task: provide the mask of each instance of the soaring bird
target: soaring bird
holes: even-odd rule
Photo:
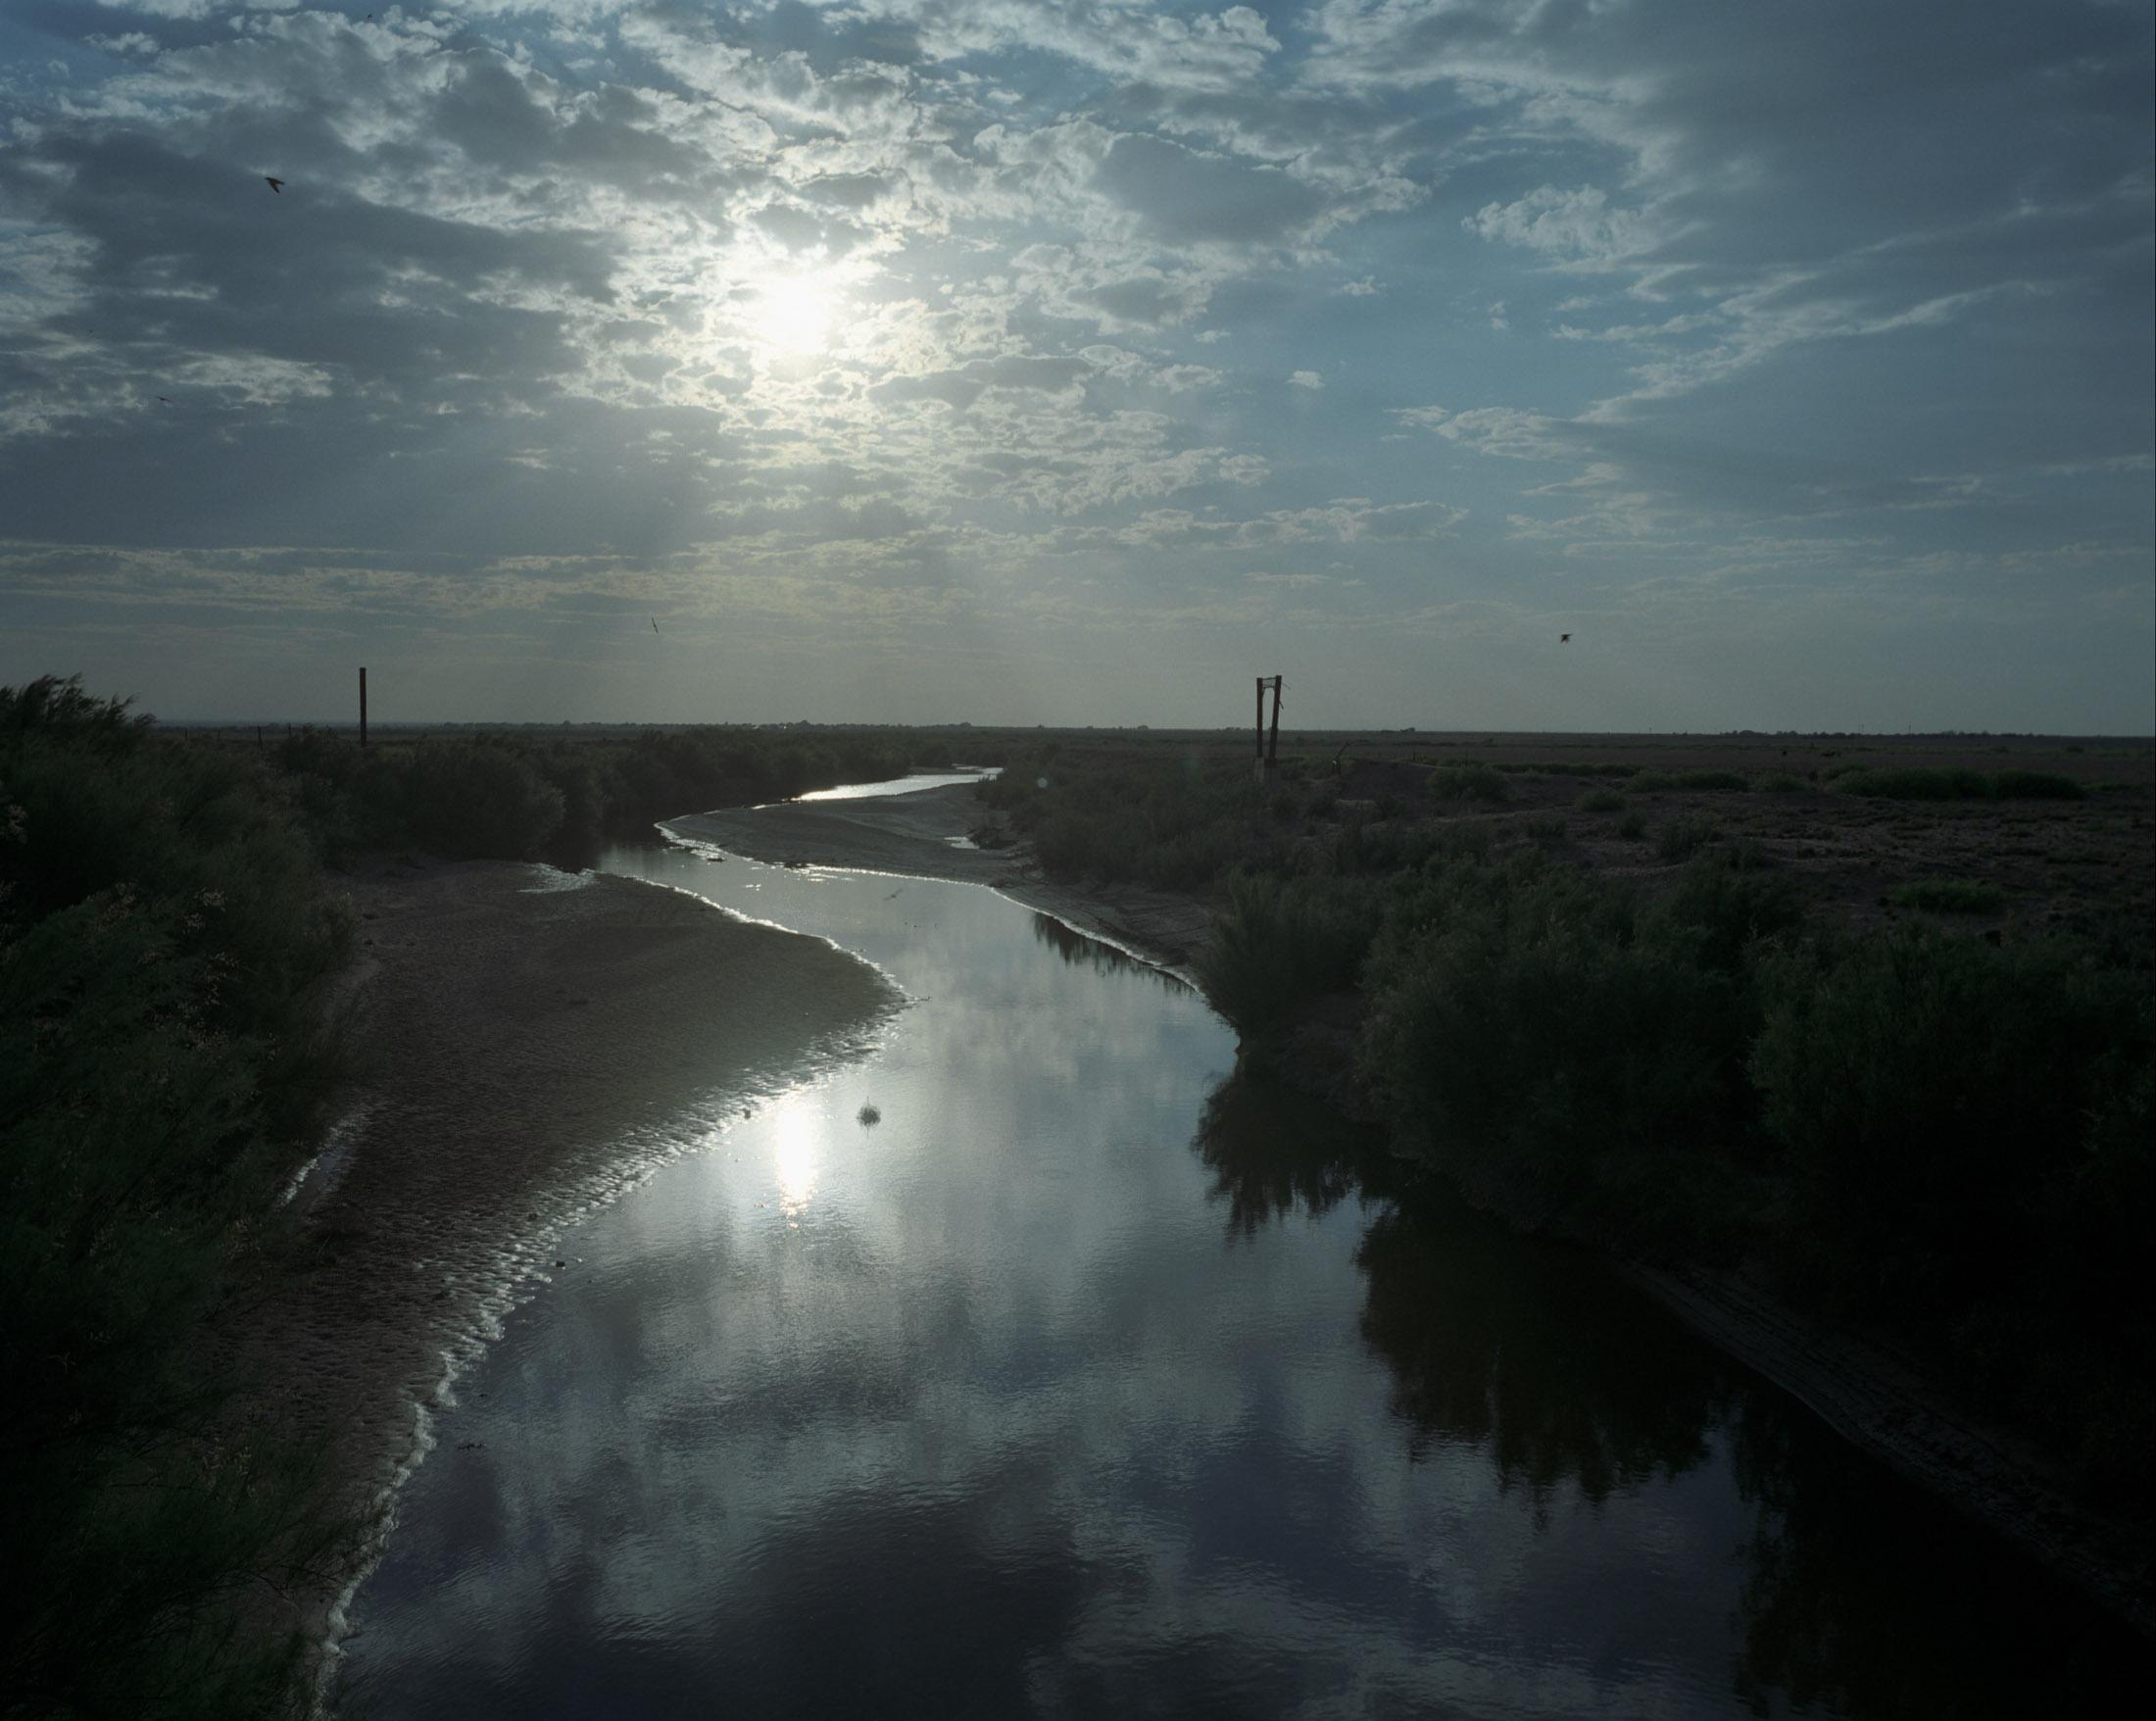
[[[274,193],[281,195],[284,181],[277,177],[270,175],[264,175],[266,182]]]
[[[172,405],[170,398],[162,395],[158,395],[154,397],[159,403]]]
[[[1571,632],[1564,632],[1560,634],[1560,643],[1569,643],[1572,637]]]
[[[651,618],[651,624],[656,635],[660,632],[657,625],[656,618]]]

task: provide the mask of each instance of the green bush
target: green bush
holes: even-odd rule
[[[2087,793],[2082,784],[2064,776],[2019,769],[1988,773],[1963,767],[1903,767],[1895,768],[1840,768],[1829,774],[1842,791],[1863,797],[1901,800],[2016,799],[2085,799]]]
[[[772,800],[843,782],[896,777],[914,763],[904,742],[844,732],[769,735],[719,729],[646,731],[628,739],[568,740],[515,732],[361,748],[342,737],[310,728],[280,744],[274,755],[301,821],[325,853],[336,859],[367,848],[420,847],[452,858],[559,860],[587,864],[607,836],[642,833],[661,818],[717,805]]]
[[[1992,778],[1991,793],[1999,799],[2039,799],[2082,800],[2086,798],[2086,789],[2077,780],[2058,774],[2017,769],[2000,771]]]
[[[482,743],[427,741],[413,749],[402,772],[406,823],[418,845],[450,858],[535,859],[564,823],[567,799],[533,766],[514,750]]]
[[[1683,815],[1668,820],[1661,827],[1656,838],[1657,852],[1663,860],[1673,862],[1687,860],[1715,838],[1719,827],[1712,818],[1701,815]]]
[[[280,781],[252,756],[156,737],[116,703],[49,678],[0,693],[0,1375],[9,1386],[9,1487],[0,1497],[0,1541],[33,1577],[0,1620],[0,1663],[23,1713],[275,1714],[299,1704],[297,1641],[252,1628],[262,1594],[319,1576],[344,1531],[317,1502],[310,1453],[270,1436],[236,1439],[223,1413],[236,1380],[215,1364],[208,1327],[243,1274],[265,1259],[275,1190],[308,1149],[339,1059],[322,1018],[322,988],[349,947],[350,925],[325,900]]]
[[[1674,935],[1688,943],[1691,959],[1714,970],[1735,976],[1747,971],[1756,940],[1777,938],[1794,929],[1802,920],[1802,907],[1793,886],[1785,878],[1745,865],[1737,851],[1707,851],[1696,856],[1685,868],[1674,891],[1661,904],[1658,916]]]
[[[2104,1062],[2146,1062],[2147,1001],[2117,975],[2086,970],[2061,947],[1987,944],[1918,927],[1835,950],[1807,946],[1771,959],[1763,968],[1765,1021],[1750,1061],[1769,1132],[1785,1149],[1805,1218],[1790,1233],[1798,1264],[1844,1303],[1865,1312],[1938,1317],[1992,1296],[2029,1261],[2044,1205],[2083,1161],[2090,1117],[2121,1084]]]
[[[1758,781],[1757,786],[1760,790],[1770,793],[1800,793],[1811,787],[1804,778],[1786,771],[1777,771],[1766,774]]]
[[[1650,770],[1642,770],[1630,780],[1629,786],[1634,792],[1644,793],[1666,792],[1678,788],[1678,778],[1668,773]]]
[[[1630,778],[1641,768],[1633,764],[1600,762],[1583,762],[1545,761],[1501,763],[1493,767],[1506,773],[1573,776],[1587,778]]]
[[[2108,1510],[2146,1514],[2151,1504],[2146,1453],[2156,1423],[2156,1325],[2151,1323],[2147,1239],[2156,1220],[2151,1094],[2156,1033],[2146,976],[2093,966],[2082,953],[2057,943],[1995,946],[1920,927],[1842,949],[1795,948],[1764,965],[1765,1019],[1749,1066],[1764,1096],[1766,1126],[1785,1150],[1793,1205],[1777,1251],[1793,1286],[1833,1306],[1893,1327],[1953,1361],[1976,1392],[2066,1453]]]
[[[1452,764],[1440,767],[1429,775],[1430,794],[1442,800],[1474,800],[1489,803],[1501,803],[1510,799],[1510,789],[1503,773],[1488,765],[1472,764]]]
[[[1692,791],[1747,791],[1751,785],[1749,779],[1741,773],[1725,770],[1698,769],[1681,772],[1676,779],[1678,788]]]
[[[1620,837],[1629,840],[1638,840],[1645,835],[1647,827],[1645,814],[1637,810],[1627,811],[1618,823],[1617,830]]]
[[[1582,792],[1576,799],[1574,805],[1580,811],[1592,812],[1622,811],[1628,805],[1625,795],[1610,789],[1592,789]]]
[[[1377,907],[1368,893],[1349,890],[1335,880],[1291,880],[1238,873],[1230,879],[1228,909],[1214,918],[1207,944],[1195,966],[1206,996],[1241,1035],[1255,1036],[1301,1011],[1317,998],[1352,986],[1376,926]]]
[[[1902,767],[1898,768],[1855,768],[1832,772],[1834,782],[1844,792],[1862,797],[1903,800],[1937,800],[1989,798],[1991,781],[1985,773],[1966,768]]]
[[[1948,878],[1908,882],[1888,893],[1891,901],[1899,907],[1939,913],[1990,914],[2002,910],[2007,901],[2004,889],[1991,881],[1966,878]]]
[[[1740,1060],[1742,1014],[1733,1007],[1733,982],[1690,959],[1681,941],[1642,925],[1630,896],[1524,851],[1496,863],[1450,861],[1400,887],[1365,970],[1370,1008],[1360,1051],[1360,1067],[1397,1120],[1428,1130],[1450,1155],[1504,1156],[1522,1175],[1561,1193],[1567,1177],[1597,1157],[1694,1144],[1733,1114],[1729,1073]]]

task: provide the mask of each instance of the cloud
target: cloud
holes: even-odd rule
[[[1489,203],[1461,224],[1486,239],[1515,245],[1565,260],[1604,265],[1643,250],[1651,240],[1652,224],[1641,212],[1609,208],[1606,193],[1592,187],[1566,191],[1547,184],[1509,204]]]
[[[1098,0],[876,0],[696,10],[612,0],[484,1],[445,15],[58,0],[0,19],[10,130],[0,174],[0,531],[85,555],[227,555],[300,543],[511,612],[519,578],[559,582],[569,560],[616,558],[687,582],[753,575],[788,627],[855,580],[890,594],[886,616],[946,615],[956,583],[1043,582],[1007,619],[1112,631],[1115,612],[1239,627],[1320,570],[1371,619],[1532,612],[1574,570],[1752,567],[1764,541],[1860,542],[1847,565],[1981,582],[2015,556],[2075,591],[2117,588],[2122,563],[2049,559],[2061,544],[2150,546],[2148,21],[2127,8],[1875,7],[1835,0],[1804,14],[1680,0],[1594,6],[1326,0],[1299,13]],[[2134,716],[2153,677],[2137,663],[2109,676]],[[213,615],[225,587],[181,583]]]

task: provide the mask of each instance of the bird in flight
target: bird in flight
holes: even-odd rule
[[[655,633],[657,635],[660,631],[657,625],[656,618],[651,618],[651,624]]]
[[[1560,634],[1560,643],[1569,643],[1572,637],[1571,632],[1564,632]]]
[[[274,175],[264,175],[266,182],[274,193],[281,195],[284,181]]]
[[[162,395],[157,395],[154,399],[163,404],[172,404],[170,398]]]

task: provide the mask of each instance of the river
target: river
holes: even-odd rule
[[[1234,1036],[1187,987],[975,885],[761,865],[662,843],[609,851],[600,867],[695,892],[729,910],[829,939],[885,969],[911,997],[871,1055],[770,1102],[565,1235],[555,1271],[458,1386],[433,1453],[407,1484],[384,1559],[354,1603],[350,1684],[368,1717],[977,1716],[2010,1716],[2099,1711],[2139,1666],[2124,1631],[1869,1461],[1578,1253],[1521,1241],[1414,1181],[1357,1132],[1304,1104],[1234,1079]]]

